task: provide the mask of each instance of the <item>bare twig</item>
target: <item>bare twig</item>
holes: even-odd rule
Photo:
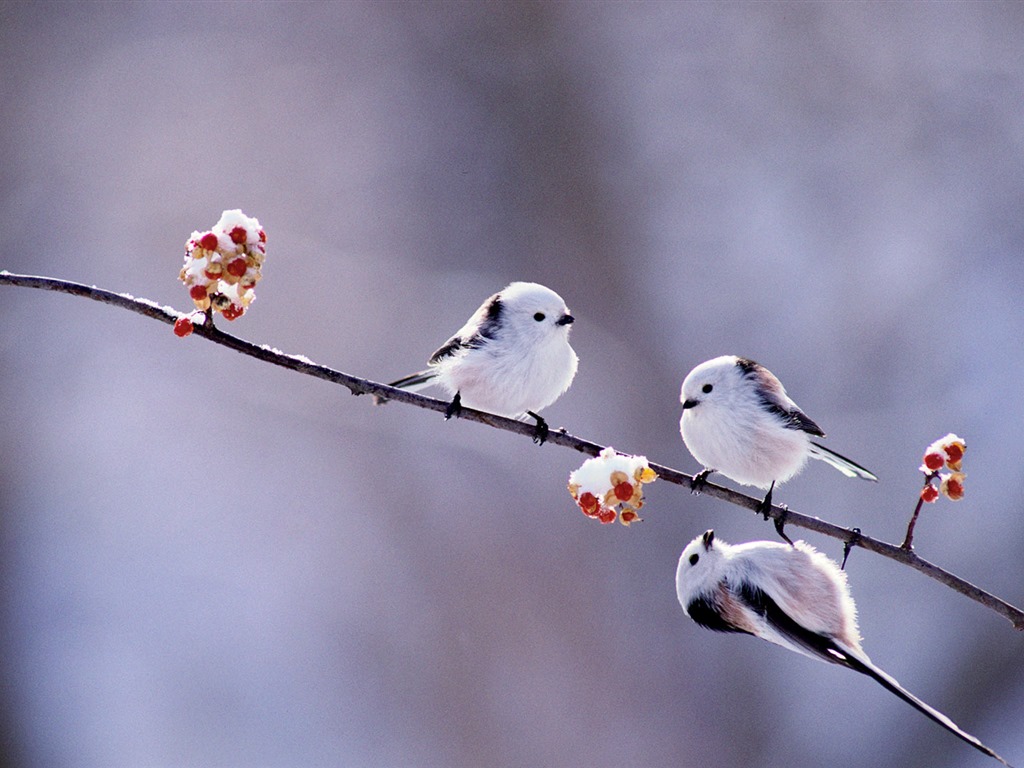
[[[907,529],[901,548],[908,551],[912,549],[913,535],[917,521],[925,500],[925,492],[939,474],[937,470],[925,476],[924,487],[919,495],[918,499]],[[933,487],[932,489],[937,496],[937,491]]]
[[[866,536],[857,529],[849,529],[775,505],[768,514],[772,519],[840,540],[848,547],[860,547],[913,568],[1002,615],[1018,630],[1024,631],[1024,612],[1010,604],[963,579],[921,558],[913,551]],[[344,386],[354,395],[370,394],[442,413],[447,409],[447,402],[347,374],[313,362],[300,355],[289,355],[267,346],[259,346],[225,333],[211,324],[194,325],[194,334],[258,359]],[[54,278],[14,274],[0,270],[0,283],[73,294],[116,306],[171,324],[181,317],[189,315],[144,299]],[[479,423],[532,438],[536,430],[531,424],[463,407],[458,418]],[[712,483],[703,483],[700,488],[700,493],[758,512],[760,500]],[[547,442],[595,457],[605,447],[580,438],[561,429],[550,432]],[[651,468],[664,480],[693,490],[693,480],[691,476],[669,467],[650,463]]]

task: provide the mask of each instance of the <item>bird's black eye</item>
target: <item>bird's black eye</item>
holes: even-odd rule
[[[545,314],[541,312],[538,312],[533,315],[535,321],[540,322],[544,320],[545,318]]]
[[[709,383],[702,386],[702,392],[706,394],[711,392],[713,389],[713,385]]]
[[[689,561],[690,565],[692,566],[696,564],[699,560],[699,554],[694,553],[690,556]]]

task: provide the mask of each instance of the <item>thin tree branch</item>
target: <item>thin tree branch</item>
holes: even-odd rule
[[[844,528],[818,518],[799,513],[782,506],[774,506],[767,515],[778,523],[799,527],[839,540],[852,547],[857,546],[913,568],[998,613],[1011,622],[1015,629],[1024,631],[1024,612],[990,593],[918,556],[912,549],[904,548],[864,535],[857,530]],[[389,400],[444,413],[449,403],[444,401],[347,374],[313,362],[301,355],[289,355],[267,346],[259,346],[225,333],[211,324],[195,324],[194,334],[260,360],[344,386],[354,395],[377,395]],[[60,279],[15,274],[0,270],[0,284],[4,284],[62,292],[117,306],[172,325],[178,318],[191,315],[142,299]],[[535,430],[532,424],[463,407],[460,418],[533,438]],[[761,501],[710,482],[700,487],[700,493],[756,512]],[[595,457],[605,447],[560,430],[552,430],[546,441]],[[651,467],[662,480],[693,490],[692,476],[669,467],[650,463]]]

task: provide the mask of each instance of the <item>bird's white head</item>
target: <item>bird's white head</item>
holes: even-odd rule
[[[528,282],[514,282],[498,293],[495,299],[499,302],[502,321],[510,331],[519,338],[531,339],[538,343],[548,338],[567,338],[570,326],[575,321],[562,298],[554,291],[540,284]]]
[[[696,408],[705,403],[728,405],[736,399],[749,396],[752,389],[740,364],[740,358],[732,355],[727,355],[708,360],[694,368],[684,379],[681,390],[680,399],[685,411]]]
[[[678,562],[676,578],[676,587],[679,600],[684,609],[699,596],[708,592],[721,580],[722,571],[724,567],[729,545],[717,539],[713,530],[708,530],[689,543],[683,551]]]

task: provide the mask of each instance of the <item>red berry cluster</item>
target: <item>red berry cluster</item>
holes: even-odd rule
[[[577,470],[570,474],[568,487],[577,505],[584,514],[605,524],[618,520],[625,525],[641,521],[637,511],[644,505],[642,485],[656,480],[656,474],[648,465],[646,458],[619,454],[609,447],[605,449],[596,457],[589,459]]]
[[[261,276],[261,269],[266,253],[266,235],[257,220],[237,210],[224,211],[216,226],[205,232],[193,232],[186,244],[185,262],[178,278],[185,284],[196,308],[202,312],[218,311],[230,322],[243,314],[255,297],[254,289]],[[187,325],[179,320],[175,325],[175,333],[183,337],[191,333],[191,321]]]
[[[961,500],[964,496],[964,482],[966,475],[962,471],[962,462],[966,447],[965,442],[956,435],[951,433],[929,445],[925,452],[920,470],[927,476],[921,492],[922,501],[933,504],[941,494],[954,501]],[[946,468],[951,472],[941,472]]]

